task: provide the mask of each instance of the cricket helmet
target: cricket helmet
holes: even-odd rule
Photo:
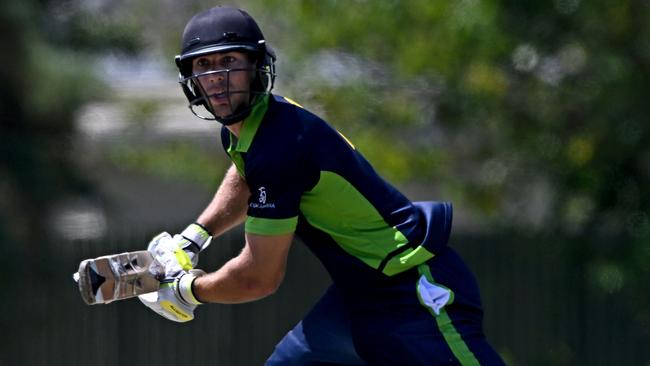
[[[179,71],[179,82],[189,102],[189,109],[199,118],[218,121],[225,125],[229,125],[242,120],[248,116],[256,103],[262,100],[261,96],[269,94],[273,87],[275,78],[275,54],[271,47],[266,43],[263,33],[253,18],[243,10],[227,6],[218,6],[199,13],[192,17],[185,27],[182,38],[181,53],[174,58]],[[231,109],[232,114],[224,116],[218,116],[212,107],[207,94],[200,84],[198,78],[210,73],[221,73],[226,79],[227,88],[224,94],[231,100],[230,96],[234,93],[248,93],[250,97],[248,105],[237,106]],[[199,56],[230,51],[238,51],[247,53],[252,56],[255,70],[231,69],[204,72],[200,74],[192,74],[192,60]],[[254,76],[249,90],[244,91],[230,90],[229,81],[230,72],[254,71]],[[197,108],[204,107],[211,116],[198,112]]]

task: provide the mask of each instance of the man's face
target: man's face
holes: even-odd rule
[[[255,73],[254,69],[254,65],[247,54],[239,51],[232,51],[225,53],[217,53],[200,56],[192,60],[192,71],[194,75],[198,75],[208,72],[212,73],[198,77],[199,82],[208,96],[214,112],[219,117],[226,117],[233,114],[239,107],[248,105],[250,98],[250,85]]]

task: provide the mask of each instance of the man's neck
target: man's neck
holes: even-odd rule
[[[230,125],[226,126],[227,129],[238,138],[239,138],[240,132],[243,125],[244,121],[240,121]]]

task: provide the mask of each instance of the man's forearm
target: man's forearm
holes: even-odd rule
[[[243,257],[234,257],[216,272],[209,273],[196,279],[193,286],[195,296],[202,302],[229,304],[241,303],[254,301],[269,295],[275,290],[273,289],[268,289],[256,280],[256,276],[246,271],[241,263]]]
[[[198,278],[194,282],[193,287],[195,296],[202,302],[231,303],[238,303],[256,300],[274,293],[282,281],[285,272],[288,253],[293,239],[293,233],[271,236],[256,235],[248,233],[246,237],[246,244],[238,256],[230,260],[218,270]]]
[[[213,236],[218,236],[229,229],[243,222],[246,216],[248,200],[250,194],[249,189],[244,178],[239,175],[233,164],[228,170],[223,180],[212,201],[199,217],[197,222],[207,228]]]

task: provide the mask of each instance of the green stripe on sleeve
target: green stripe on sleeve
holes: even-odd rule
[[[436,315],[434,311],[424,304],[418,289],[418,296],[422,305],[426,307],[434,317],[437,323],[438,328],[442,334],[451,350],[460,363],[461,365],[480,366],[480,364],[476,358],[453,325],[452,321],[446,311],[445,307],[440,308],[440,314]],[[435,282],[429,268],[426,264],[422,264],[417,267],[420,274],[425,276],[425,277],[430,283],[435,284]]]
[[[286,234],[294,232],[297,226],[298,216],[286,219],[276,219],[260,218],[248,216],[245,223],[245,232],[248,233],[262,235],[277,235]]]

